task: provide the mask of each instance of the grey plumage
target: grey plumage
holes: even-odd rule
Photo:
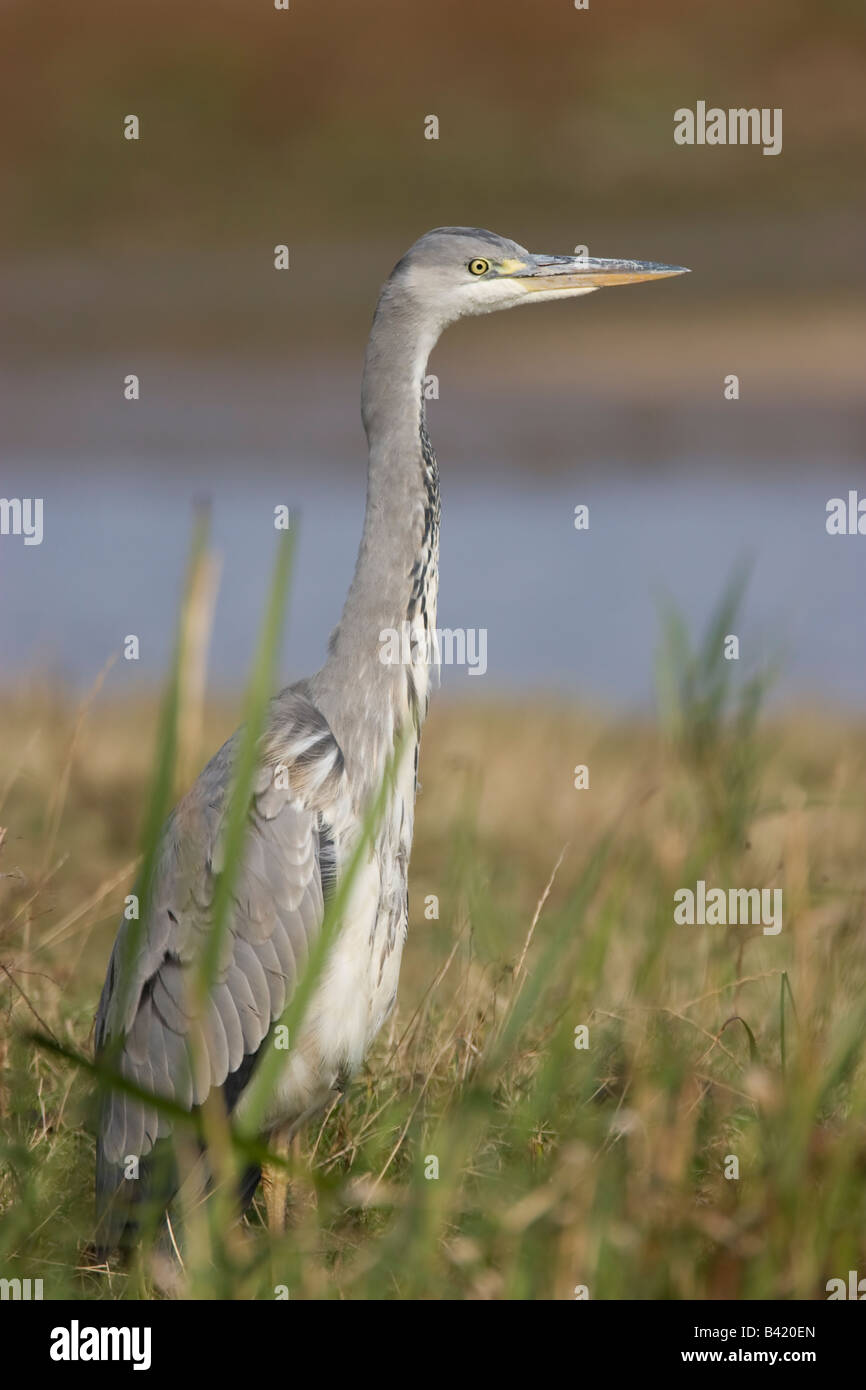
[[[318,817],[339,818],[345,773],[342,754],[303,686],[287,689],[272,703],[263,764],[257,777],[244,856],[236,882],[230,924],[206,1015],[191,1019],[188,985],[209,924],[216,877],[222,867],[222,842],[237,734],[216,754],[166,824],[133,974],[121,983],[117,972],[135,923],[124,921],[117,937],[97,1015],[96,1046],[103,1053],[114,1038],[125,1039],[118,1063],[124,1075],[148,1091],[178,1100],[185,1108],[201,1104],[213,1087],[224,1087],[231,1108],[239,1098],[231,1083],[262,1046],[273,1021],[280,1016],[302,969],[323,912],[322,837]],[[101,1119],[97,1162],[99,1199],[104,1206],[122,1179],[122,1166],[127,1156],[146,1157],[171,1128],[156,1110],[116,1091],[106,1101]],[[274,767],[294,768],[291,790],[277,788]],[[189,1047],[191,1034],[197,1034],[198,1046]]]
[[[426,430],[422,386],[428,355],[445,325],[456,319],[525,303],[584,294],[605,284],[677,274],[680,269],[643,263],[536,257],[512,241],[479,229],[445,228],[426,234],[398,263],[380,295],[365,359],[361,409],[369,447],[366,514],[356,570],[326,662],[313,678],[282,691],[270,704],[245,846],[215,984],[203,1013],[191,1017],[189,982],[210,925],[215,885],[222,866],[226,811],[238,734],[215,755],[165,825],[135,960],[127,960],[134,923],[120,925],[96,1017],[96,1051],[116,1056],[122,1073],[149,1092],[173,1098],[187,1109],[200,1105],[214,1088],[222,1088],[229,1108],[243,1106],[246,1085],[275,1020],[291,998],[322,920],[325,897],[351,853],[365,812],[398,743],[402,750],[392,792],[373,849],[357,877],[339,934],[271,1101],[266,1128],[296,1124],[324,1103],[354,1070],[395,1002],[400,959],[408,925],[407,877],[412,838],[418,747],[433,675],[425,654],[405,665],[382,662],[382,634],[407,624],[424,635],[436,626],[440,505],[438,468]],[[103,1208],[121,1186],[124,1160],[146,1157],[172,1127],[155,1109],[115,1090],[104,1099],[97,1148],[97,1187]]]

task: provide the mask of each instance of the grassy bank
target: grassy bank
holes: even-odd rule
[[[191,1291],[209,1296],[270,1297],[281,1284],[295,1297],[570,1298],[581,1284],[596,1298],[823,1297],[826,1280],[863,1265],[866,1222],[863,1036],[866,960],[863,913],[866,729],[838,718],[812,713],[760,724],[746,699],[723,708],[680,683],[662,727],[619,723],[561,706],[438,707],[425,737],[412,881],[412,921],[398,1009],[342,1104],[306,1133],[290,1154],[289,1184],[272,1172],[270,1231],[262,1192],[239,1246],[212,1252],[189,1272]],[[64,698],[37,690],[4,698],[0,717],[2,973],[2,1160],[0,1266],[7,1277],[43,1277],[46,1296],[147,1296],[149,1273],[95,1268],[89,1252],[93,1155],[86,1077],[22,1039],[33,1027],[84,1053],[122,898],[131,882],[155,739],[156,702],[115,703],[98,693],[84,714]],[[702,878],[710,885],[783,888],[784,930],[674,924],[673,892]],[[208,708],[198,741],[209,750],[232,728],[237,710]],[[576,764],[589,766],[589,790],[574,790]]]

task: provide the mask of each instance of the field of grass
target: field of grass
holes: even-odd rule
[[[244,1227],[230,1235],[207,1219],[187,1255],[182,1291],[196,1297],[473,1299],[609,1299],[824,1298],[827,1279],[866,1269],[866,922],[866,725],[828,712],[762,713],[760,686],[729,682],[712,633],[697,653],[669,619],[657,721],[626,721],[556,703],[435,704],[425,734],[411,881],[411,924],[397,1009],[343,1101],[293,1143],[285,1168],[271,1167]],[[90,1249],[94,1155],[92,1078],[30,1039],[32,1031],[89,1055],[93,1014],[124,895],[131,890],[157,743],[157,699],[111,697],[111,676],[83,707],[42,685],[3,696],[0,709],[0,1161],[0,1275],[44,1279],[45,1298],[153,1297],[150,1265],[97,1265]],[[708,886],[782,888],[784,929],[676,925],[673,893],[704,878]],[[191,746],[208,756],[239,720],[240,706],[206,704]],[[188,742],[177,780],[187,783],[198,768]],[[576,765],[588,765],[589,789],[574,789]]]

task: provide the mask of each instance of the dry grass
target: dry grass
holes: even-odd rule
[[[864,849],[864,725],[815,713],[776,719],[748,733],[746,796],[720,729],[704,754],[646,724],[618,722],[563,706],[448,706],[440,701],[425,736],[412,880],[412,919],[398,1010],[342,1104],[306,1133],[291,1155],[285,1233],[266,1228],[261,1194],[239,1250],[218,1243],[189,1275],[189,1291],[211,1297],[270,1297],[282,1285],[295,1297],[570,1298],[579,1284],[606,1298],[823,1297],[826,1279],[864,1265],[866,1137],[862,1053],[866,972]],[[86,1077],[22,1039],[33,1026],[84,1052],[123,895],[130,888],[156,733],[156,702],[96,696],[83,721],[71,700],[35,689],[4,698],[0,715],[0,822],[7,830],[0,852],[0,1011],[4,1065],[0,1101],[0,1273],[44,1278],[47,1297],[149,1296],[148,1274],[92,1268],[87,1250],[93,1165]],[[784,931],[673,925],[673,891],[699,877],[713,884],[784,888]],[[208,707],[201,742],[212,750],[234,725],[237,709]],[[573,789],[575,764],[590,765],[590,790]],[[575,1049],[574,1029],[588,1024],[589,1048]],[[728,1154],[739,1159],[739,1179],[723,1176]]]

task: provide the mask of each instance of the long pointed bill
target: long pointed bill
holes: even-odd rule
[[[606,286],[629,284],[681,275],[688,272],[685,267],[642,261],[535,255],[530,264],[514,271],[514,276],[527,291],[552,293],[589,291]]]

